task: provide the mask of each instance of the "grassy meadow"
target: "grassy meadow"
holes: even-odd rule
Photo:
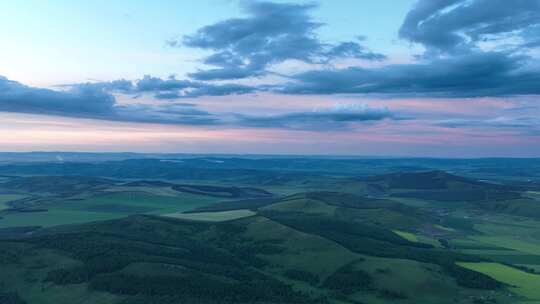
[[[510,286],[510,290],[516,294],[524,297],[528,301],[540,301],[540,275],[528,273],[515,268],[497,263],[457,263],[460,265],[469,269],[483,273],[492,277]]]
[[[410,241],[413,242],[418,242],[418,239],[416,235],[412,233],[398,230],[393,230],[393,232],[394,232],[405,239]]]
[[[11,208],[10,207],[7,203],[11,201],[17,200],[26,197],[25,195],[17,194],[0,194],[0,211],[7,209]]]
[[[46,227],[60,225],[81,223],[119,218],[135,214],[165,214],[181,212],[201,207],[218,202],[217,198],[148,187],[127,190],[122,188],[114,188],[96,193],[82,193],[68,197],[47,197],[36,204],[44,211],[30,212],[7,211],[1,214],[0,228],[23,226],[41,226]],[[0,195],[0,211],[8,202],[24,198],[24,194]]]
[[[197,221],[204,221],[217,222],[233,220],[246,217],[252,216],[256,214],[255,212],[248,210],[244,210],[240,209],[240,210],[214,212],[187,213],[177,213],[165,214],[164,216],[180,219],[190,220]]]

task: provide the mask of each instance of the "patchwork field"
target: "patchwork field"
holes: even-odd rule
[[[256,213],[252,211],[248,210],[234,210],[232,211],[211,212],[191,213],[179,213],[165,214],[164,216],[180,219],[190,220],[197,221],[205,221],[216,222],[227,221],[247,217],[255,215]]]
[[[4,228],[24,226],[40,226],[47,227],[61,225],[83,223],[95,221],[106,220],[118,217],[118,215],[104,213],[61,210],[50,210],[46,212],[16,213],[11,213],[3,216],[2,220],[0,220],[0,228]]]
[[[418,239],[416,235],[412,233],[403,231],[395,230],[393,230],[395,233],[407,240],[414,242],[418,242]]]
[[[164,214],[181,212],[209,205],[218,202],[218,198],[178,192],[168,192],[163,189],[143,189],[139,188],[135,191],[117,191],[125,189],[112,188],[105,191],[94,193],[78,193],[72,196],[58,196],[44,197],[23,203],[32,207],[28,210],[23,209],[19,210],[7,211],[1,214],[0,228],[20,226],[49,226],[80,223],[118,218],[135,214]],[[0,196],[5,202],[26,197],[22,194]],[[1,200],[0,206],[4,206]]]
[[[532,274],[501,264],[495,263],[457,263],[460,265],[469,269],[483,273],[509,285],[511,290],[515,293],[524,297],[528,300],[536,301],[540,301],[540,275]]]
[[[508,236],[471,236],[470,238],[483,244],[490,245],[497,247],[504,248],[517,251],[522,253],[529,254],[540,254],[540,242],[532,238],[530,238],[531,241],[522,240],[526,237],[517,236],[513,238]]]

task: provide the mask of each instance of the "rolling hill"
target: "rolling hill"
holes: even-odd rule
[[[7,208],[0,212],[0,263],[0,303],[104,303],[118,304],[151,303],[367,303],[510,303],[536,299],[535,291],[522,278],[537,280],[540,261],[538,234],[538,192],[514,183],[487,182],[436,170],[381,174],[372,176],[330,175],[298,170],[311,162],[264,161],[268,168],[288,163],[288,171],[251,170],[255,160],[234,160],[226,165],[218,159],[197,159],[186,163],[174,162],[170,171],[151,171],[156,160],[136,160],[133,168],[123,168],[129,161],[114,162],[108,177],[101,177],[102,168],[80,163],[84,171],[95,170],[92,175],[6,176],[0,185],[0,194]],[[53,164],[43,171],[74,170],[76,164]],[[509,268],[513,277],[502,276],[500,270]],[[149,174],[143,179],[132,179],[143,173],[145,167]],[[190,176],[195,179],[168,179],[172,176]],[[190,172],[172,172],[180,167]]]
[[[325,217],[301,216],[290,217],[290,212],[283,214],[265,212],[260,215],[229,221],[214,223],[149,216],[133,216],[124,219],[38,230],[26,236],[2,240],[1,262],[5,270],[0,276],[0,283],[27,303],[43,303],[40,299],[59,300],[59,293],[53,294],[53,290],[68,294],[73,299],[85,297],[94,303],[171,303],[182,301],[202,303],[322,303],[338,301],[355,304],[362,299],[415,299],[415,294],[389,283],[396,276],[404,276],[400,269],[407,269],[409,264],[419,263],[425,267],[425,276],[432,272],[439,287],[430,287],[431,296],[446,289],[467,293],[471,296],[482,294],[482,290],[498,290],[503,285],[482,274],[457,266],[454,261],[476,262],[479,258],[445,252],[420,243],[412,243],[383,228],[355,225]],[[387,259],[400,263],[400,268],[390,270],[371,269],[367,260]],[[17,282],[7,280],[19,271],[26,271],[32,280],[20,277]],[[34,266],[41,261],[42,267]]]

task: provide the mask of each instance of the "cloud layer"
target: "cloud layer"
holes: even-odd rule
[[[139,79],[69,84],[58,90],[31,87],[0,76],[0,111],[7,112],[57,115],[118,121],[187,125],[322,130],[348,129],[359,124],[387,120],[399,120],[401,116],[385,108],[365,108],[326,109],[314,111],[305,110],[272,115],[263,115],[230,110],[234,113],[214,113],[192,104],[180,103],[180,99],[190,98],[194,104],[200,97],[265,93],[270,96],[289,95],[326,95],[381,96],[395,98],[412,97],[448,98],[540,96],[540,0],[477,0],[419,0],[410,10],[398,31],[399,38],[408,43],[421,46],[422,50],[405,63],[391,64],[385,55],[370,50],[364,45],[368,41],[360,38],[353,41],[322,41],[317,32],[324,25],[311,16],[316,4],[277,3],[262,1],[241,1],[242,17],[226,19],[203,27],[193,33],[168,42],[171,47],[202,49],[206,55],[201,58],[201,67],[184,77],[171,76],[164,78],[146,75]],[[506,128],[537,128],[537,120],[522,117],[511,120],[457,118],[435,122],[438,126],[458,128],[481,125]],[[134,100],[132,104],[119,104],[115,98],[120,94],[130,96]],[[301,71],[292,73],[284,65],[301,62]],[[154,103],[137,103],[137,96],[152,96]],[[277,110],[283,112],[287,105]]]
[[[358,58],[366,60],[384,60],[385,56],[368,50],[359,42],[324,43],[317,37],[317,31],[323,24],[316,22],[309,13],[318,6],[311,4],[287,4],[256,1],[242,2],[246,17],[228,19],[203,27],[196,32],[172,43],[179,46],[211,50],[211,54],[203,59],[203,63],[212,68],[201,69],[188,75],[201,86],[183,94],[168,94],[163,97],[191,97],[251,93],[259,91],[269,91],[284,94],[382,94],[396,96],[466,97],[491,96],[540,95],[540,63],[533,51],[540,46],[540,0],[519,0],[510,2],[503,0],[419,0],[408,13],[399,30],[399,38],[424,47],[425,52],[417,56],[415,61],[405,64],[389,64],[370,68],[353,64],[340,69],[330,63],[336,58]],[[233,87],[231,83],[223,87],[213,87],[207,83],[218,80],[230,80],[263,76],[274,66],[289,60],[298,60],[312,65],[302,72],[291,75],[280,73],[287,80],[280,84]]]
[[[521,47],[531,46],[538,41],[538,31],[540,24],[540,0],[516,0],[512,1],[500,0],[420,0],[407,15],[405,20],[399,31],[400,37],[409,41],[422,44],[429,50],[440,52],[452,52],[478,48],[479,43],[502,40],[510,37],[519,38]]]
[[[101,90],[96,90],[93,85],[78,85],[73,87],[66,91],[56,91],[47,89],[35,88],[24,85],[15,81],[8,80],[6,77],[0,76],[0,111],[11,112],[34,113],[86,116],[98,116],[110,112],[115,102],[114,96]]]
[[[116,91],[133,92],[131,82],[118,81],[107,83],[98,83],[70,85],[67,90],[62,91],[38,88],[27,86],[0,76],[0,111],[18,113],[56,115],[71,117],[86,118],[132,122],[162,123],[177,124],[195,124],[199,125],[216,123],[216,118],[209,118],[210,114],[203,111],[195,111],[190,107],[175,105],[118,105],[115,96],[108,92],[109,90]]]
[[[287,4],[257,1],[242,1],[242,7],[246,14],[245,18],[232,18],[202,28],[192,35],[183,36],[182,41],[173,41],[168,43],[178,45],[214,51],[211,55],[204,58],[203,63],[216,68],[202,69],[188,75],[193,79],[206,81],[211,80],[224,80],[237,79],[260,76],[268,73],[267,69],[270,65],[280,63],[289,60],[297,60],[309,63],[325,63],[338,58],[355,58],[367,60],[383,60],[385,56],[368,50],[358,42],[353,41],[343,42],[337,44],[325,43],[318,38],[316,31],[322,24],[314,21],[309,12],[318,6],[311,4]]]
[[[348,128],[354,123],[371,121],[372,122],[395,118],[394,114],[385,108],[378,109],[365,106],[357,107],[353,106],[325,109],[307,112],[296,112],[272,116],[262,115],[223,114],[214,114],[198,108],[195,104],[177,103],[171,103],[152,105],[137,103],[125,105],[117,103],[115,97],[106,91],[111,90],[126,92],[140,92],[156,88],[162,91],[179,88],[182,84],[173,79],[164,81],[156,78],[146,77],[135,84],[129,84],[122,81],[111,83],[100,83],[77,85],[70,85],[67,90],[59,91],[30,87],[0,76],[0,111],[15,113],[56,115],[70,117],[129,122],[205,126],[242,127],[323,130]],[[226,94],[231,90],[239,90],[238,86],[214,86]]]
[[[317,35],[317,30],[324,25],[311,18],[311,12],[318,7],[313,4],[293,4],[258,1],[241,1],[245,17],[227,19],[201,28],[194,33],[168,43],[173,46],[203,49],[212,53],[202,59],[204,66],[191,74],[185,79],[177,79],[173,76],[163,79],[147,75],[135,81],[119,80],[107,83],[93,83],[108,92],[117,91],[130,94],[152,94],[156,99],[169,100],[207,96],[241,95],[266,91],[281,94],[382,94],[396,97],[411,96],[448,97],[460,98],[464,97],[530,95],[540,95],[540,65],[538,51],[540,44],[540,0],[518,0],[510,4],[503,0],[420,0],[411,8],[399,30],[399,38],[423,46],[425,50],[414,61],[403,64],[379,64],[375,67],[367,67],[353,63],[341,68],[332,64],[335,59],[352,58],[374,61],[386,59],[385,55],[370,51],[358,41],[325,43]],[[276,66],[294,60],[307,64],[305,70],[293,74],[275,71]],[[285,81],[265,83],[263,76],[276,75]],[[239,83],[238,79],[257,80]]]
[[[304,72],[293,76],[296,81],[288,83],[281,88],[282,92],[290,94],[332,94],[343,93],[384,94],[399,96],[463,97],[495,96],[540,94],[540,73],[537,69],[528,67],[529,58],[523,56],[497,52],[472,52],[462,55],[428,60],[418,63],[389,65],[376,69],[369,69],[358,67],[339,69],[316,70]]]
[[[324,131],[340,129],[347,129],[352,128],[355,123],[373,122],[388,119],[399,119],[388,108],[371,108],[365,105],[347,106],[336,107],[329,109],[321,109],[308,112],[296,112],[279,115],[261,116],[238,115],[240,124],[246,126],[257,127],[295,129]]]

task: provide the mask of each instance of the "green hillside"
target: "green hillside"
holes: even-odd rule
[[[0,303],[109,303],[113,304],[150,303],[401,303],[517,303],[537,299],[523,278],[536,278],[540,263],[540,225],[534,212],[540,203],[531,191],[514,186],[481,182],[436,171],[415,173],[397,173],[364,178],[343,177],[344,183],[334,189],[311,188],[312,177],[306,184],[299,180],[287,185],[259,187],[222,181],[132,180],[74,177],[6,177],[0,188],[3,208],[0,212]],[[427,193],[449,193],[449,191],[486,191],[490,193],[518,193],[521,199],[457,200],[453,197],[442,199],[426,198]],[[329,177],[327,188],[331,188],[342,177]],[[423,195],[408,196],[403,193],[419,193]]]

